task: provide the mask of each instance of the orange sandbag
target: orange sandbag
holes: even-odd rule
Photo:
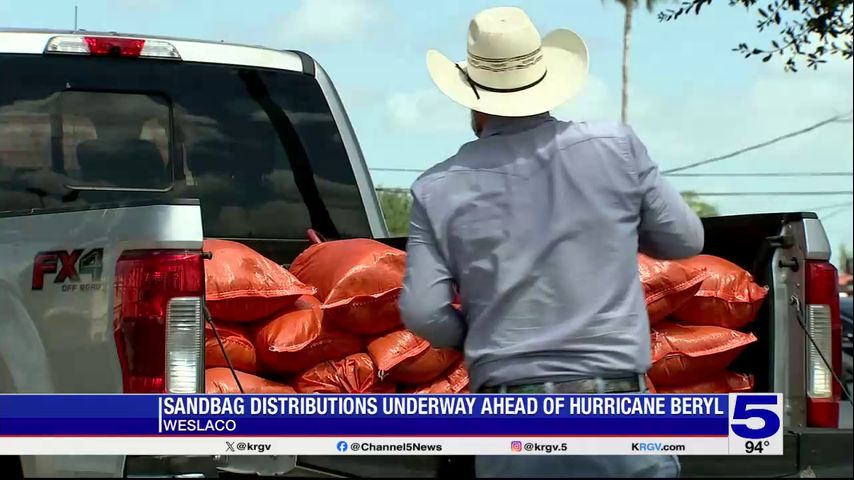
[[[430,343],[407,330],[400,330],[385,335],[372,341],[368,345],[367,350],[378,369],[380,377],[383,378],[394,368],[403,361],[413,358],[430,349]]]
[[[446,374],[430,383],[407,389],[406,393],[427,394],[440,394],[469,393],[469,380],[468,373],[462,360],[460,360],[454,366],[450,368]]]
[[[324,362],[308,370],[298,377],[295,383],[295,390],[300,393],[394,393],[395,387],[392,383],[382,382],[378,379],[376,367],[368,354],[358,353],[337,361],[330,361]]]
[[[665,386],[693,383],[700,379],[720,374],[743,351],[746,346],[756,341],[756,337],[752,334],[715,326],[685,326],[667,322],[663,322],[653,328],[651,333],[652,365],[647,374],[659,392]]]
[[[250,374],[237,371],[236,373],[244,392],[248,394],[291,394],[295,393],[294,389],[289,386],[275,382]],[[229,368],[212,368],[205,371],[205,392],[211,394],[235,394],[240,393],[240,391]]]
[[[302,370],[289,365],[293,362],[293,354],[307,348],[321,336],[323,314],[320,301],[314,297],[306,295],[299,298],[294,305],[292,309],[274,317],[260,325],[255,335],[255,345],[262,364],[266,370],[281,373]],[[324,358],[318,361],[328,360]]]
[[[639,274],[643,287],[650,324],[654,324],[666,318],[691,299],[700,288],[707,275],[701,268],[692,268],[678,262],[657,260],[651,258],[645,255],[639,254],[638,259]]]
[[[203,247],[206,252],[212,253],[212,257],[205,261],[206,287],[206,304],[213,318],[218,320],[242,322],[249,322],[265,318],[293,304],[300,295],[314,295],[314,288],[301,282],[285,269],[241,243],[222,240],[206,239]]]
[[[318,294],[331,321],[341,328],[358,334],[373,335],[389,331],[401,325],[400,314],[397,303],[402,287],[405,265],[405,252],[390,247],[371,239],[347,239],[316,244],[311,246],[297,257],[292,264],[290,270],[299,280],[318,288]]]
[[[754,385],[754,379],[753,375],[730,372],[724,372],[711,379],[703,381],[682,385],[669,386],[658,389],[658,393],[669,394],[714,394],[752,392]]]
[[[702,255],[678,262],[691,269],[705,269],[708,275],[695,295],[673,314],[674,318],[683,324],[698,325],[712,325],[735,329],[741,329],[754,321],[768,292],[767,289],[755,283],[751,274],[737,265],[719,257],[707,255]]]
[[[453,364],[461,358],[462,354],[457,350],[446,348],[431,348],[416,356],[408,359],[401,362],[389,372],[388,377],[393,382],[405,384],[423,384],[431,381],[437,378]]]
[[[321,328],[320,336],[300,350],[292,352],[277,352],[272,359],[267,350],[259,353],[263,366],[269,372],[279,374],[287,374],[300,372],[323,362],[340,360],[348,356],[363,351],[364,343],[362,339],[356,335],[332,327],[324,323]]]
[[[256,350],[245,329],[241,324],[230,324],[223,322],[217,322],[216,327],[228,358],[234,369],[254,374],[257,370]],[[205,368],[228,367],[228,365],[222,350],[210,325],[206,324],[205,332],[206,336],[205,349]]]

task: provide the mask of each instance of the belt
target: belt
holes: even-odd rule
[[[632,393],[641,391],[641,383],[638,376],[611,378],[591,378],[560,382],[551,382],[511,386],[500,386],[484,387],[480,389],[480,393],[503,393],[526,394],[557,393],[571,394],[614,393]]]

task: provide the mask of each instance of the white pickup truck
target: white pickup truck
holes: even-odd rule
[[[238,240],[285,265],[307,246],[305,231],[311,227],[328,238],[374,237],[403,248],[405,239],[388,239],[371,180],[344,108],[324,70],[304,53],[208,42],[91,32],[0,30],[0,393],[186,393],[203,391],[203,237]],[[685,475],[785,476],[813,472],[852,476],[852,431],[838,428],[839,388],[830,372],[840,370],[839,316],[836,271],[828,261],[831,249],[819,219],[808,212],[707,219],[707,252],[738,262],[771,288],[771,295],[753,329],[760,340],[741,357],[739,369],[756,374],[757,389],[785,394],[785,456],[756,458],[684,457]],[[270,474],[425,477],[471,475],[471,461],[464,457],[214,457],[0,456],[0,471],[13,477],[181,475],[216,476],[224,471]],[[831,365],[826,364],[804,332],[808,332]]]

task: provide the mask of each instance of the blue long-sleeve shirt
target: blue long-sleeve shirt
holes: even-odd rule
[[[479,139],[464,145],[456,155],[426,172],[414,183],[405,284],[400,304],[405,326],[436,345],[464,348],[474,392],[482,386],[568,380],[573,378],[646,372],[650,363],[649,324],[637,267],[638,251],[663,260],[697,255],[703,248],[703,227],[698,218],[662,176],[631,129],[618,123],[564,123],[545,114],[532,117],[491,120]],[[459,289],[463,314],[451,307],[455,287]]]

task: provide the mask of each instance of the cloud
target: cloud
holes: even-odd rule
[[[817,71],[802,71],[795,74],[783,72],[776,64],[762,69],[747,88],[714,92],[687,89],[686,95],[675,98],[665,92],[631,91],[630,122],[645,143],[652,157],[664,168],[670,168],[725,154],[809,126],[836,114],[850,111],[854,95],[851,88],[854,72],[850,62],[839,61],[825,65]],[[729,159],[690,170],[689,173],[754,172],[799,172],[850,171],[854,147],[850,123],[828,125],[805,134]],[[678,189],[706,192],[818,191],[851,191],[851,177],[764,177],[731,178],[709,177],[689,178],[671,177],[671,181]],[[725,214],[791,211],[801,211],[822,205],[850,201],[851,195],[836,196],[740,196],[706,197]],[[841,243],[853,244],[850,211],[830,218],[824,224],[834,248]],[[830,211],[819,212],[820,217]]]
[[[565,104],[559,107],[553,112],[556,117],[566,120],[602,120],[618,118],[620,113],[619,92],[612,92],[602,80],[595,76],[590,76],[577,96]]]
[[[635,91],[630,102],[630,122],[641,134],[661,165],[672,167],[723,154],[808,126],[832,115],[850,110],[852,102],[852,70],[850,62],[829,65],[817,72],[805,71],[794,74],[782,72],[775,66],[768,67],[745,90],[725,91],[711,96],[707,91],[689,91],[681,99]],[[849,127],[832,125],[790,140],[697,170],[736,171],[740,169],[775,171],[799,171],[821,169],[838,170],[847,149],[850,166],[852,140]]]
[[[446,133],[464,133],[470,131],[470,123],[468,110],[450,100],[434,87],[429,87],[407,92],[397,92],[389,95],[386,99],[386,119],[389,125],[399,130],[415,130],[425,133],[441,134]],[[619,95],[614,95],[602,80],[596,77],[590,77],[578,97],[555,111],[556,116],[563,119],[588,120],[614,119],[619,116]]]
[[[654,85],[639,85],[630,89],[629,122],[645,144],[651,156],[664,170],[731,152],[808,126],[833,115],[850,111],[854,96],[851,88],[854,72],[850,60],[824,64],[818,71],[784,72],[780,66],[771,64],[762,67],[752,81],[740,88],[711,89],[707,86],[689,84],[679,92],[669,92]],[[829,125],[806,134],[742,155],[695,169],[690,173],[848,171],[854,154],[851,127],[851,123]],[[386,119],[388,124],[399,130],[420,132],[428,137],[410,159],[412,164],[420,165],[435,160],[427,155],[438,145],[455,141],[457,132],[468,130],[467,112],[454,104],[433,87],[388,95],[386,103]],[[705,192],[808,191],[851,190],[850,178],[806,177],[737,178],[703,177],[698,178],[670,177],[677,189]],[[553,112],[557,118],[577,121],[606,119],[617,120],[620,112],[620,84],[610,85],[592,76],[579,96]],[[803,210],[822,205],[850,201],[850,196],[707,197],[724,214]],[[834,245],[853,242],[849,212],[828,219],[825,226]],[[389,165],[394,162],[377,159],[377,164]]]
[[[298,7],[279,24],[282,31],[283,40],[290,42],[309,43],[331,43],[345,41],[356,37],[384,18],[387,13],[383,4],[378,0],[300,0]]]
[[[817,72],[786,73],[774,65],[768,66],[747,88],[740,90],[724,90],[710,94],[707,88],[688,89],[678,96],[659,90],[654,93],[644,88],[630,88],[629,122],[639,134],[657,162],[668,168],[727,153],[807,126],[835,114],[850,110],[854,95],[850,87],[854,74],[850,62],[828,63]],[[816,131],[697,171],[750,169],[771,171],[820,169],[841,170],[840,162],[851,155],[852,145],[850,125],[832,125]],[[386,98],[386,119],[391,126],[406,130],[411,129],[438,134],[469,129],[467,111],[449,100],[433,87],[413,91],[393,93]],[[581,93],[575,99],[553,111],[558,118],[578,121],[620,118],[620,88],[611,88],[599,78],[591,75]]]
[[[378,86],[374,85],[369,86],[361,85],[346,84],[337,86],[339,95],[347,109],[352,112],[355,109],[366,109],[377,106],[381,108],[386,97],[385,93]]]
[[[166,0],[120,0],[119,3],[126,7],[138,9],[146,9],[150,10],[165,7],[166,3]]]
[[[470,122],[468,110],[450,100],[435,88],[431,87],[409,92],[400,92],[389,95],[386,100],[386,118],[391,127],[401,130],[410,130],[425,133],[441,134],[446,133],[464,133],[470,129]]]

